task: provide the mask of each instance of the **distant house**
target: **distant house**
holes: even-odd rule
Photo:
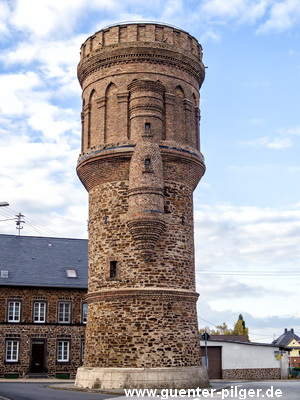
[[[0,357],[2,361],[0,365],[0,377],[10,376],[23,377],[41,375],[52,377],[74,377],[77,369],[82,363],[84,352],[84,341],[87,307],[84,298],[87,291],[87,281],[88,259],[87,252],[88,244],[87,240],[43,237],[0,235]]]
[[[249,342],[242,337],[234,338],[228,335],[224,338],[219,335],[215,335],[206,342],[201,339],[201,346],[202,354],[205,358],[207,350],[208,362],[208,373],[210,379],[245,379],[249,380],[268,379],[283,379],[288,377],[288,353],[281,346],[274,344],[257,343]]]
[[[289,330],[285,327],[284,333],[278,337],[278,338],[273,341],[273,344],[284,346],[291,349],[290,352],[289,360],[290,364],[290,367],[300,367],[300,338],[294,333],[294,329]]]

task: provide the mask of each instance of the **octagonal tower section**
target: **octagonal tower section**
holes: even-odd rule
[[[78,176],[89,193],[89,277],[87,298],[88,306],[84,365],[78,369],[75,386],[94,388],[191,388],[208,386],[207,372],[202,366],[196,306],[198,295],[195,288],[193,209],[193,192],[205,171],[204,159],[200,151],[199,122],[199,90],[204,79],[204,67],[202,61],[202,48],[196,39],[180,29],[156,23],[132,23],[112,26],[95,33],[82,45],[78,76],[83,91],[82,124],[82,148],[77,167]]]

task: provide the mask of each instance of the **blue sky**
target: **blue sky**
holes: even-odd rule
[[[87,237],[87,194],[76,176],[75,168],[80,148],[80,128],[81,92],[76,75],[80,45],[90,35],[108,25],[118,22],[141,20],[164,22],[182,28],[197,38],[203,47],[206,78],[201,89],[201,147],[206,160],[207,172],[195,192],[195,232],[197,283],[201,296],[198,302],[200,327],[212,326],[227,322],[231,327],[241,312],[244,316],[253,340],[269,342],[286,328],[293,328],[300,335],[299,279],[300,275],[300,189],[300,115],[299,108],[300,78],[300,2],[296,0],[154,0],[150,3],[134,0],[25,0],[11,1],[1,0],[0,5],[0,174],[1,201],[9,201],[10,207],[0,209],[0,219],[9,219],[19,212],[25,214],[24,235],[54,235],[83,238]],[[15,221],[1,221],[1,233],[16,234]]]

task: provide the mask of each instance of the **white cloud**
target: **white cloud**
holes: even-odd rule
[[[13,14],[10,22],[16,29],[30,32],[33,36],[38,37],[61,37],[71,32],[74,25],[79,17],[83,15],[86,4],[85,0],[66,0],[62,1],[58,0],[43,0],[39,1],[33,0],[17,0],[15,6]]]
[[[265,124],[265,120],[261,118],[253,118],[249,120],[250,123],[256,125],[263,125]]]
[[[8,18],[9,20],[9,15],[10,13],[8,4],[4,2],[1,2],[0,5],[0,31],[1,35],[6,35],[8,32],[7,23]]]
[[[201,295],[198,306],[199,310],[199,316],[212,322],[217,325],[223,322],[233,323],[232,317],[240,313],[247,314],[250,328],[261,333],[272,326],[277,327],[279,332],[283,329],[285,321],[295,320],[295,311],[288,306],[298,302],[298,285],[300,258],[299,242],[300,230],[300,204],[295,204],[289,208],[240,207],[232,205],[199,205],[195,212],[195,228],[197,289]],[[278,319],[270,321],[276,313]],[[269,326],[264,322],[269,319]]]
[[[293,146],[293,143],[291,139],[287,137],[284,138],[280,137],[274,137],[266,136],[250,141],[246,141],[240,142],[241,144],[259,147],[265,147],[271,149],[279,150],[288,148]]]
[[[218,18],[223,20],[223,21],[235,19],[240,22],[251,22],[255,21],[259,19],[265,14],[267,5],[267,1],[263,0],[259,0],[255,1],[251,0],[208,0],[204,2],[202,8],[202,12],[204,12],[208,18]]]
[[[203,32],[199,38],[199,40],[202,44],[203,43],[210,40],[217,42],[221,40],[221,36],[220,33],[210,28],[211,29],[206,29],[204,33]]]
[[[168,20],[174,16],[182,15],[182,14],[184,7],[182,0],[168,0],[164,2],[162,17],[162,20]]]
[[[28,71],[29,72],[3,75],[0,76],[0,85],[1,89],[0,96],[0,111],[4,114],[8,114],[12,115],[21,114],[25,112],[28,99],[28,95],[35,89],[43,85],[36,73]]]
[[[150,3],[142,3],[138,0],[128,0],[125,2],[121,0],[91,0],[87,3],[86,0],[41,0],[37,2],[36,0],[17,0],[15,5],[10,23],[15,29],[27,32],[34,38],[61,38],[70,34],[87,19],[94,20],[96,14],[100,14],[98,19],[103,25],[104,17],[101,13],[111,13],[107,21],[110,25],[110,23],[122,20],[122,16],[128,15],[130,20],[135,19],[134,16],[147,14],[151,10],[159,10],[160,15],[164,14],[164,10],[168,10],[170,4],[177,8],[181,1],[179,0],[170,0],[161,5],[161,1],[154,1]],[[96,26],[91,33],[100,28]]]
[[[87,196],[85,190],[80,183],[75,171],[78,152],[78,148],[73,151],[68,143],[30,143],[31,138],[19,137],[12,144],[2,145],[1,150],[0,173],[1,187],[5,188],[2,194],[9,202],[12,208],[20,211],[28,218],[35,221],[62,236],[81,237],[86,237],[87,201]],[[2,232],[14,233],[15,229],[13,221],[2,227]],[[32,230],[25,224],[23,234],[32,234]]]
[[[294,136],[292,135],[300,136],[300,125],[296,126],[295,126],[288,128],[284,129],[280,129],[279,132],[279,133],[287,135],[289,135]]]
[[[66,132],[71,131],[78,134],[80,129],[78,116],[70,109],[65,109],[40,101],[38,102],[31,102],[29,109],[30,115],[28,119],[28,124],[33,130],[41,132],[44,140],[60,143],[66,139]],[[78,145],[79,143],[79,134],[78,135]],[[68,136],[68,142],[70,139]]]
[[[273,308],[270,315],[262,318],[253,316],[251,313],[243,311],[241,308],[236,311],[232,311],[231,309],[224,309],[223,311],[219,311],[210,306],[208,302],[204,301],[202,301],[201,296],[198,302],[198,319],[200,328],[208,326],[213,330],[217,325],[221,325],[225,321],[231,329],[234,327],[240,313],[242,313],[244,319],[247,327],[249,328],[250,341],[257,342],[270,343],[282,334],[285,328],[294,327],[295,332],[300,331],[300,323],[298,315],[288,316],[275,316],[275,308]],[[260,303],[260,309],[262,306]]]
[[[210,269],[223,270],[227,268],[231,270],[252,269],[271,270],[278,269],[291,270],[300,263],[299,239],[300,231],[300,206],[296,205],[290,209],[278,208],[240,207],[229,205],[212,206],[208,205],[200,205],[195,212],[196,259],[200,269]]]
[[[300,125],[296,125],[291,127],[278,129],[276,133],[280,135],[274,136],[266,136],[258,138],[253,140],[245,141],[241,141],[240,144],[250,146],[279,150],[286,149],[291,147],[295,144],[297,136],[300,136]],[[255,119],[248,121],[252,123],[259,124],[264,123],[264,120]]]
[[[259,34],[268,32],[283,32],[297,26],[300,20],[300,4],[298,0],[285,0],[281,1],[277,0],[274,1],[270,0],[204,0],[199,7],[200,12],[210,24],[214,24],[216,26],[229,24],[233,22],[237,24],[251,24],[255,23],[260,24],[256,31]]]
[[[43,80],[44,84],[50,87],[57,84],[56,94],[65,97],[75,95],[80,96],[80,87],[77,80],[76,71],[77,65],[79,61],[79,51],[81,43],[85,40],[85,35],[78,35],[69,40],[61,41],[37,41],[33,43],[20,43],[14,48],[0,55],[0,59],[6,68],[15,67],[29,68]]]
[[[258,28],[257,33],[263,33],[275,31],[276,32],[282,32],[288,30],[293,27],[300,22],[300,4],[298,0],[286,0],[282,1],[277,1],[271,4],[270,14],[268,19]]]

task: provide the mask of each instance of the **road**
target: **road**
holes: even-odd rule
[[[90,393],[78,391],[73,391],[52,389],[47,388],[54,383],[45,382],[41,383],[23,382],[19,382],[14,381],[10,382],[0,382],[0,400],[70,400],[101,400],[113,398],[116,398],[116,395],[100,394],[94,393]],[[54,384],[57,386],[60,384]]]
[[[222,382],[212,383],[216,391],[212,394],[207,392],[205,397],[203,393],[198,399],[209,399],[218,400],[222,399],[235,400],[259,400],[263,399],[300,400],[300,380],[290,380],[288,381],[263,381],[255,382],[251,381],[243,382]],[[151,399],[146,395],[138,397],[128,397],[117,395],[104,394],[52,389],[48,387],[51,384],[47,382],[40,383],[24,382],[0,382],[0,400],[94,400],[101,400],[114,398],[115,400],[136,399]],[[175,398],[179,399],[183,398],[188,399],[188,397],[178,396],[174,396],[175,392],[162,392],[160,396],[153,397],[158,400],[171,400]]]
[[[236,399],[241,400],[256,400],[267,399],[296,400],[300,400],[300,380],[282,380],[278,381],[261,381],[255,382],[251,381],[245,382],[237,382],[233,384],[232,382],[226,382],[224,389],[221,390],[214,394],[213,399],[215,400],[220,399],[224,400],[225,399],[232,400]]]

